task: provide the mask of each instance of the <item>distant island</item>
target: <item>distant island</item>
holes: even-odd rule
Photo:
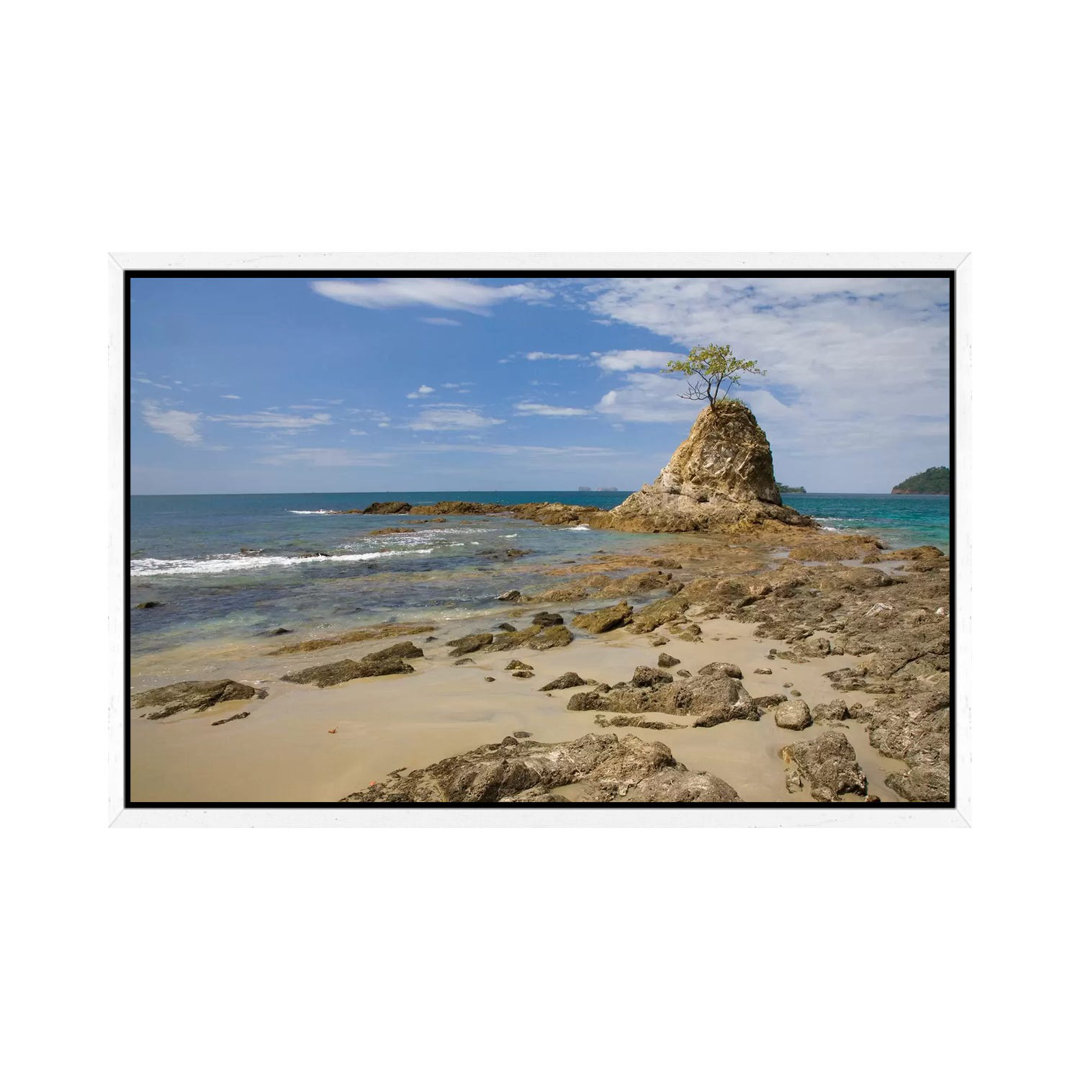
[[[806,494],[806,489],[802,486],[790,486],[778,483],[777,486],[778,491],[782,494]]]
[[[942,466],[929,468],[923,472],[906,479],[892,489],[892,494],[950,494],[951,479],[950,468]]]

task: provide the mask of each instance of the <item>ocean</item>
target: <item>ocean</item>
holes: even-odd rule
[[[558,502],[613,508],[630,492],[525,491],[519,492],[395,492],[162,496],[133,496],[130,501],[130,577],[132,606],[149,601],[160,606],[131,611],[131,648],[135,654],[216,638],[243,639],[277,629],[330,631],[389,621],[437,621],[504,610],[494,597],[510,588],[539,591],[557,584],[545,570],[595,554],[633,553],[656,544],[660,536],[608,532],[495,517],[448,517],[442,522],[412,515],[348,515],[328,513],[391,500],[420,504],[457,500],[495,503]],[[785,503],[816,518],[826,530],[869,530],[895,548],[931,543],[949,552],[949,498],[944,496],[811,494],[783,496]],[[413,530],[373,535],[386,528]]]

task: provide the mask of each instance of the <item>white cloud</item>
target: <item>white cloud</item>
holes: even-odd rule
[[[554,359],[557,360],[574,360],[582,358],[580,354],[550,353],[535,351],[537,352],[530,352],[525,354],[525,358],[530,361]]]
[[[356,429],[349,429],[349,434],[355,436],[364,436],[369,435],[367,431]]]
[[[201,418],[200,414],[172,409],[162,409],[156,402],[144,402],[142,406],[143,419],[154,431],[168,436],[179,442],[192,445],[201,443],[202,438],[197,429],[197,424]]]
[[[207,417],[209,421],[225,423],[234,427],[276,431],[290,434],[313,427],[327,425],[333,422],[329,413],[316,413],[310,416],[299,416],[282,414],[269,410],[240,415],[218,415]]]
[[[948,282],[940,278],[748,278],[638,279],[597,280],[582,287],[592,314],[651,331],[687,349],[712,342],[732,345],[739,357],[754,360],[767,371],[767,378],[746,377],[735,393],[753,408],[766,429],[786,482],[820,484],[818,490],[885,490],[905,475],[906,463],[926,460],[921,469],[948,456],[949,373]],[[642,421],[691,419],[698,404],[677,401],[680,379],[629,371],[625,382],[603,397],[596,410],[623,420]],[[805,475],[792,479],[784,462],[790,459]]]
[[[457,327],[462,325],[460,321],[454,319],[443,317],[420,317],[418,321],[438,326],[453,326]]]
[[[455,278],[393,278],[371,281],[341,280],[314,281],[310,287],[320,295],[344,303],[367,308],[381,308],[424,305],[450,310],[458,310],[480,315],[488,315],[492,306],[508,300],[539,302],[547,299],[552,295],[549,290],[530,283],[495,286],[483,285],[471,280]]]
[[[570,457],[575,459],[586,458],[594,458],[623,457],[622,452],[611,448],[590,446],[539,446],[529,445],[480,443],[474,444],[446,443],[442,444],[422,443],[414,449],[420,452],[443,454],[454,453],[468,454],[472,453],[508,457],[521,457],[525,459]]]
[[[566,417],[585,416],[590,414],[590,410],[586,409],[570,407],[561,407],[529,402],[521,402],[514,405],[515,412],[520,414],[550,417]]]
[[[426,385],[421,385],[418,390],[405,395],[410,399],[415,399],[430,394],[434,392],[434,388]]]
[[[678,396],[686,387],[680,380],[651,373],[630,372],[623,386],[605,393],[595,408],[597,412],[622,421],[657,422],[692,422],[700,410],[700,403],[683,400]]]
[[[476,410],[464,406],[448,405],[422,407],[419,417],[406,424],[410,429],[420,431],[430,430],[435,431],[472,430],[505,423],[501,420],[485,416]]]
[[[224,394],[219,396],[224,399],[237,400],[241,399],[239,395],[231,394]]]
[[[394,456],[389,453],[369,453],[336,447],[312,447],[308,448],[292,448],[260,459],[255,463],[268,466],[301,465],[319,468],[326,467],[384,467],[394,464]]]
[[[662,370],[670,360],[684,360],[687,353],[681,353],[647,350],[619,350],[596,355],[596,365],[607,372],[621,372],[639,369]]]

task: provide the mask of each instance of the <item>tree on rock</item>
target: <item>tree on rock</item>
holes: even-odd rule
[[[740,384],[743,373],[765,376],[767,372],[759,368],[754,360],[737,359],[731,346],[710,344],[692,349],[685,360],[670,360],[664,371],[686,375],[688,382],[688,391],[679,396],[689,400],[707,400],[714,411],[719,401],[725,400],[731,390]]]

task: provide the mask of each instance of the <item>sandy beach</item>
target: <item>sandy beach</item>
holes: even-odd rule
[[[183,680],[233,679],[268,692],[265,698],[222,702],[202,712],[183,711],[155,721],[144,707],[131,710],[131,797],[134,802],[336,802],[401,770],[408,772],[522,731],[539,744],[558,743],[610,730],[665,744],[688,770],[711,773],[733,787],[744,802],[807,802],[807,791],[788,791],[780,749],[821,735],[820,722],[797,731],[779,728],[769,707],[755,720],[737,719],[711,727],[601,729],[594,711],[569,711],[566,705],[577,689],[539,691],[548,682],[572,670],[588,681],[614,686],[628,680],[639,666],[655,667],[662,652],[677,659],[682,678],[718,661],[737,665],[750,696],[783,695],[812,707],[838,699],[870,711],[877,696],[860,688],[839,692],[826,675],[846,664],[838,655],[790,655],[791,641],[755,633],[755,623],[712,614],[709,603],[694,603],[687,612],[696,627],[682,639],[663,625],[650,633],[633,632],[633,625],[595,635],[576,629],[570,645],[539,651],[525,647],[453,657],[448,642],[491,629],[505,619],[520,628],[539,611],[558,612],[569,625],[575,614],[615,603],[610,599],[567,603],[507,603],[503,614],[437,623],[432,631],[407,638],[424,651],[410,674],[355,679],[325,688],[282,681],[286,673],[364,656],[404,638],[396,637],[274,655],[281,643],[264,639],[177,647],[137,658],[132,665],[133,692]],[[687,539],[656,546],[649,558],[592,561],[550,568],[553,586],[581,580],[617,582],[635,569],[657,561],[677,566],[667,591],[640,598],[645,603],[677,590],[701,595],[702,586],[803,567],[817,575],[873,574],[903,583],[903,564],[886,559],[869,571],[859,558],[836,558],[852,552],[852,539],[816,534],[820,549],[807,554],[834,557],[795,562],[768,540],[742,543]],[[866,796],[846,794],[841,801],[903,801],[884,780],[907,766],[872,747],[865,725],[850,718],[830,724],[846,735],[867,778]],[[646,711],[632,720],[692,725],[694,718]],[[533,677],[518,678],[506,667],[515,660],[532,666]],[[243,711],[249,715],[216,724]]]

